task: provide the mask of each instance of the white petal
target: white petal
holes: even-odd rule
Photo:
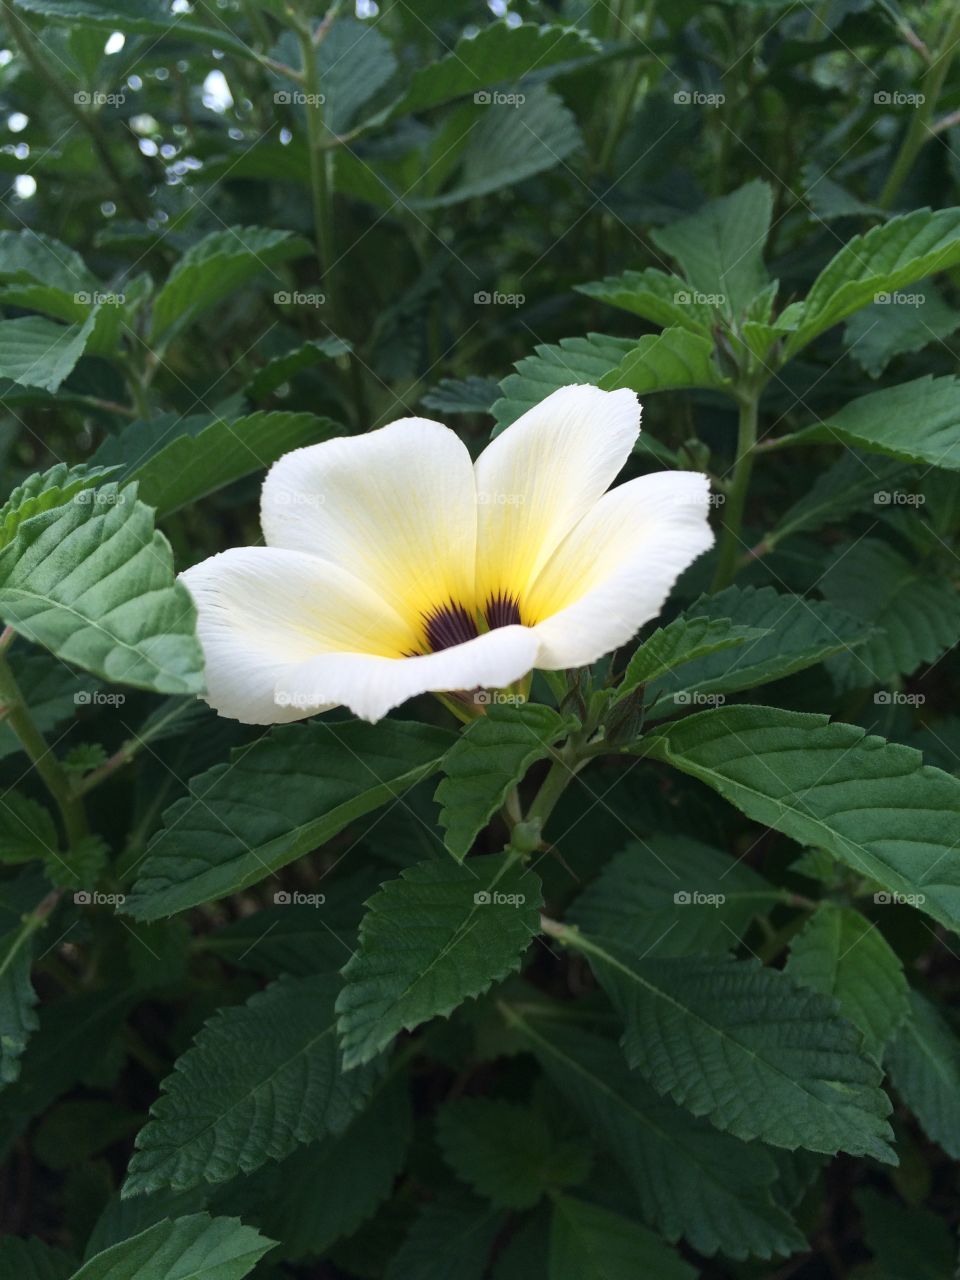
[[[545,669],[585,666],[630,640],[642,625],[659,614],[678,576],[714,542],[708,521],[709,478],[695,473],[671,471],[641,477],[609,491],[564,541],[534,585],[524,604],[524,614],[541,644],[536,666]]]
[[[357,653],[336,653],[314,658],[284,673],[277,683],[277,699],[316,709],[335,703],[345,704],[357,715],[374,723],[410,697],[429,691],[439,692],[503,687],[522,677],[534,666],[538,644],[531,629],[515,625],[494,629],[466,642],[433,653],[397,659],[370,656]]]
[[[588,385],[573,385],[559,389],[512,424],[486,448],[476,463],[478,514],[477,601],[481,605],[497,594],[520,599],[564,537],[609,487],[625,463],[639,433],[640,407],[632,390],[603,391]]]
[[[467,449],[454,432],[436,422],[410,417],[361,436],[339,438],[285,454],[271,469],[262,488],[261,522],[267,545],[316,555],[346,568],[411,621],[453,600],[472,607],[476,536],[476,505],[472,464]]]
[[[343,570],[300,552],[257,547],[234,549],[206,560],[180,575],[198,607],[198,633],[204,653],[208,703],[221,714],[251,724],[281,723],[303,718],[318,709],[276,704],[274,688],[285,673],[321,653],[335,649],[357,650],[369,654],[402,654],[415,646],[416,636],[400,617],[365,586]]]

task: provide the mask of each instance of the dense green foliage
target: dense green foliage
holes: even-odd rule
[[[960,13],[953,1],[615,0],[384,0],[318,11],[302,0],[7,0],[2,6],[0,308],[0,872],[0,1280],[761,1280],[947,1280],[956,1267],[960,1144],[960,1028],[954,1011],[960,944],[960,377]],[[625,652],[476,705],[465,728],[440,700],[421,696],[374,726],[336,709],[301,723],[246,727],[208,710],[194,603],[175,573],[216,552],[260,541],[256,499],[265,468],[290,450],[418,413],[454,424],[473,453],[554,389],[577,382],[637,392],[645,426],[627,474],[673,468],[710,473],[718,545],[681,577],[664,612]]]

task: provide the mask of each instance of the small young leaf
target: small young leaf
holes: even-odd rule
[[[115,1245],[92,1257],[73,1274],[71,1280],[134,1280],[240,1280],[249,1274],[274,1243],[237,1219],[211,1217],[204,1212],[186,1217],[160,1222],[138,1235]]]
[[[549,1280],[636,1280],[637,1275],[648,1274],[660,1280],[695,1280],[697,1273],[649,1229],[603,1207],[566,1196],[559,1196],[554,1200],[549,1258]]]

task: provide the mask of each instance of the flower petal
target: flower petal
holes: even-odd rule
[[[290,452],[273,465],[262,488],[261,517],[266,544],[319,556],[350,571],[411,622],[452,600],[472,607],[476,536],[476,504],[472,465],[468,451],[452,430],[424,418],[407,418],[361,436],[339,438]]]
[[[589,385],[573,385],[557,390],[511,425],[484,450],[476,464],[478,515],[477,601],[480,605],[497,596],[523,600],[525,593],[563,538],[606,491],[627,460],[639,433],[640,407],[633,392],[623,389],[607,393]]]
[[[437,692],[504,687],[526,674],[534,666],[538,642],[530,629],[515,624],[490,631],[468,641],[433,653],[395,659],[352,653],[333,653],[312,659],[284,672],[277,684],[276,699],[313,710],[341,702],[360,717],[375,722],[410,697],[429,691]]]
[[[295,551],[257,547],[234,549],[201,562],[181,575],[198,608],[198,633],[204,653],[208,703],[221,714],[251,724],[281,723],[303,718],[318,709],[276,704],[274,688],[284,674],[320,653],[342,648],[369,654],[398,656],[414,647],[417,636],[399,616],[364,585],[341,568]]]
[[[630,640],[644,623],[658,615],[679,575],[714,542],[708,522],[709,479],[692,472],[667,471],[641,477],[609,491],[569,534],[533,585],[524,606],[540,644],[537,667],[548,669],[585,666]]]

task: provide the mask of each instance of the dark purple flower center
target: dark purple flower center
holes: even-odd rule
[[[463,643],[478,636],[480,632],[476,616],[462,604],[451,602],[423,615],[426,644],[429,652],[436,652]],[[499,594],[490,598],[481,612],[489,630],[505,626],[522,624],[519,603],[514,599]]]

